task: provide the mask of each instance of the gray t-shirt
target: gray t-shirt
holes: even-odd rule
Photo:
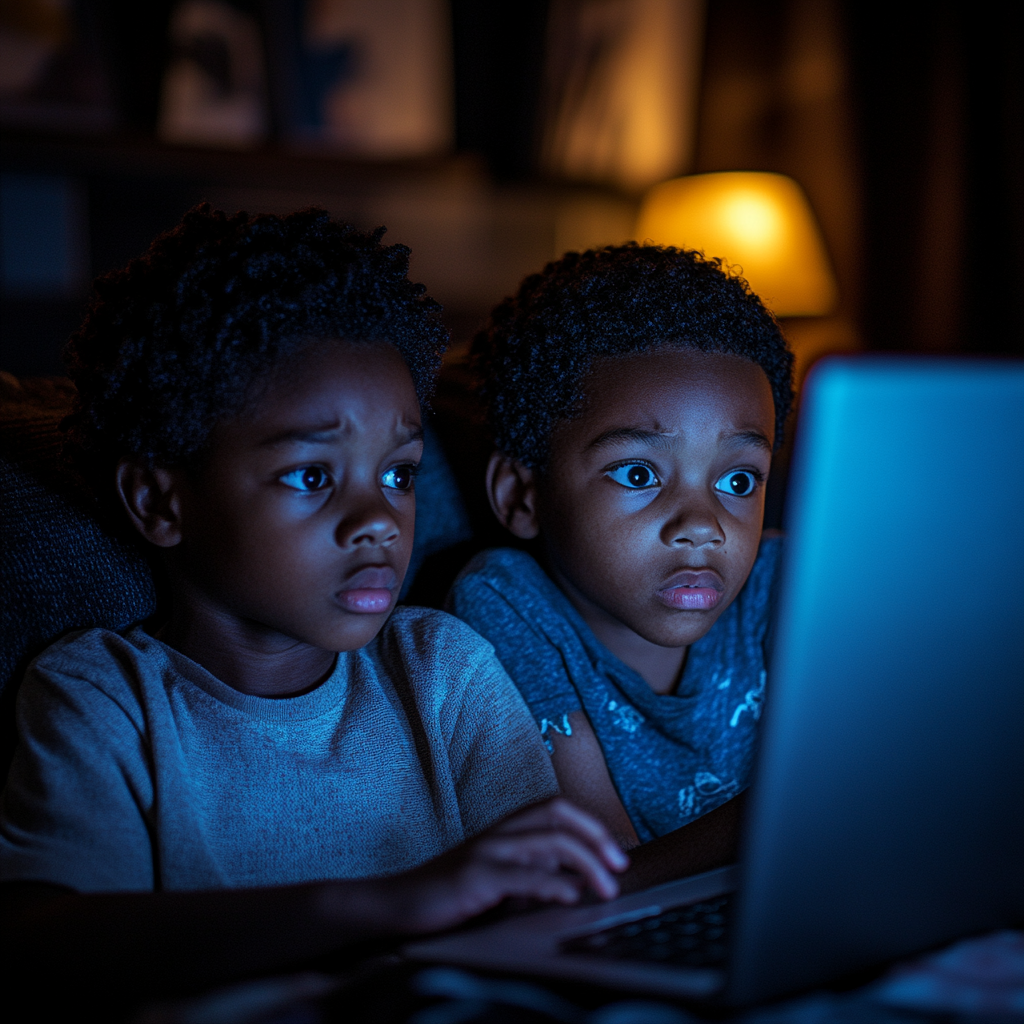
[[[333,675],[310,693],[280,700],[242,694],[137,626],[120,634],[98,628],[73,634],[50,647],[29,668],[18,700],[19,744],[0,808],[0,880],[44,880],[85,892],[171,890],[269,885],[393,874],[428,860],[515,810],[558,791],[548,756],[524,703],[486,642],[450,615],[425,609],[399,608],[374,640],[361,650],[340,654]]]

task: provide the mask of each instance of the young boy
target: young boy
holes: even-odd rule
[[[626,849],[672,833],[719,807],[723,810],[681,834],[729,854],[737,796],[747,784],[755,732],[764,694],[768,620],[779,557],[779,539],[762,536],[765,482],[792,400],[790,355],[774,319],[741,279],[694,252],[632,244],[568,255],[525,280],[516,296],[498,305],[476,344],[496,447],[485,481],[496,518],[535,553],[505,548],[484,552],[469,564],[450,592],[449,608],[489,640],[540,724],[564,795],[601,818]],[[677,869],[709,866],[706,861],[674,858]]]
[[[68,347],[69,366],[80,393],[67,438],[84,478],[157,558],[171,597],[165,619],[117,633],[97,628],[69,635],[31,665],[19,696],[20,739],[0,813],[0,870],[22,961],[130,985],[187,988],[322,953],[362,938],[446,928],[512,895],[573,903],[585,884],[610,897],[626,861],[600,824],[563,801],[530,715],[486,643],[444,612],[395,607],[413,540],[415,471],[422,452],[421,403],[428,394],[446,340],[436,304],[406,278],[408,252],[309,211],[284,218],[226,216],[201,206],[125,269],[101,279],[85,322]]]

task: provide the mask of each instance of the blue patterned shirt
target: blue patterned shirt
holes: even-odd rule
[[[747,786],[765,690],[768,634],[781,554],[781,537],[765,535],[746,585],[708,633],[690,647],[681,680],[674,694],[656,695],[641,676],[612,654],[596,638],[574,607],[531,556],[515,549],[492,549],[473,558],[456,581],[448,598],[448,608],[488,640],[528,704],[546,740],[553,732],[570,733],[569,714],[584,710],[601,745],[611,778],[642,843],[666,834],[722,804]]]

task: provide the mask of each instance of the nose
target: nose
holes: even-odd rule
[[[688,493],[681,496],[672,514],[663,525],[661,531],[661,541],[669,547],[678,547],[686,545],[696,548],[706,546],[717,547],[725,542],[725,533],[719,520],[715,504],[708,496]]]
[[[351,494],[335,531],[336,541],[340,547],[388,547],[400,537],[400,528],[393,510],[380,493],[372,495],[368,494],[357,497]]]

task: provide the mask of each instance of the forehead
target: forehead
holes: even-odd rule
[[[726,424],[739,430],[758,429],[770,438],[774,437],[774,403],[769,380],[759,365],[740,356],[689,349],[662,348],[625,356],[607,357],[597,361],[584,383],[585,400],[582,415],[560,425],[558,432],[587,433],[623,424],[668,432],[689,432],[697,425]]]
[[[391,429],[399,423],[419,423],[420,411],[411,375],[402,357],[392,345],[382,342],[348,342],[333,340],[311,344],[275,369],[256,393],[248,409],[240,416],[223,426],[232,434],[243,432],[259,440],[259,435],[332,423],[364,430],[376,427]]]

